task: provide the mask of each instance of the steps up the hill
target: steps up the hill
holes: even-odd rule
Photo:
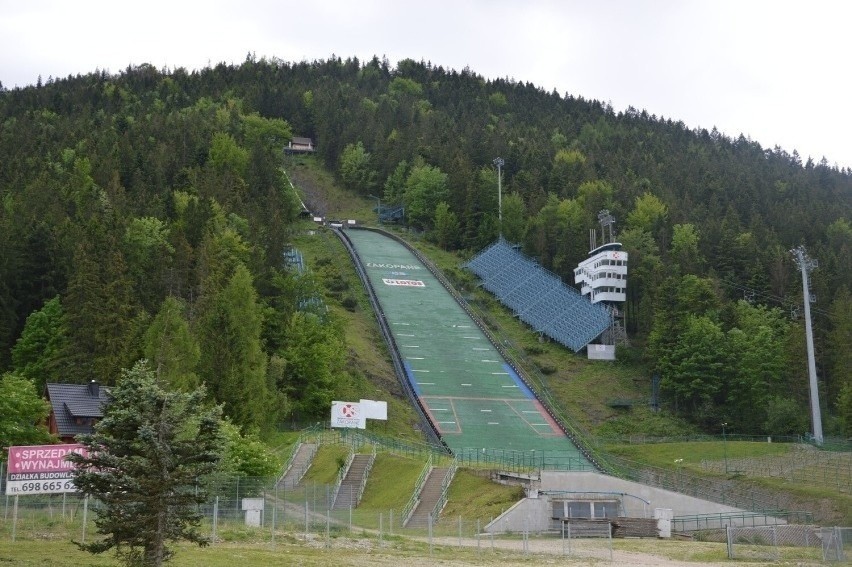
[[[308,469],[311,465],[313,458],[316,453],[318,446],[314,443],[302,443],[297,449],[295,454],[288,468],[276,484],[276,488],[293,489],[298,485]]]
[[[442,485],[449,468],[433,468],[425,481],[420,495],[420,499],[405,527],[410,528],[427,528],[429,524],[429,515],[433,510],[436,504],[442,496]]]
[[[332,509],[335,510],[354,508],[358,506],[360,495],[360,490],[362,485],[375,457],[374,455],[366,454],[356,454],[353,458],[352,462],[338,490]]]

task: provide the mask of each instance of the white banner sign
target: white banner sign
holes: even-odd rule
[[[361,399],[360,402],[361,409],[366,419],[370,419],[387,420],[387,402],[371,400]]]
[[[363,413],[360,403],[339,401],[332,401],[331,416],[331,428],[354,428],[365,429],[366,425],[366,417]]]

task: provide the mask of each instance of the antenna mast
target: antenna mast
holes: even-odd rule
[[[613,217],[608,209],[602,209],[598,214],[598,218],[601,225],[603,243],[606,244],[614,242],[614,236],[613,225],[615,222],[615,217]],[[607,227],[609,227],[609,236],[607,239]]]

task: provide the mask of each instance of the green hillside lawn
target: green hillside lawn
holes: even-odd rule
[[[415,484],[426,463],[426,459],[409,458],[385,453],[378,453],[360,504],[358,509],[365,510],[383,511],[392,510],[402,510],[408,502],[413,492]]]
[[[174,567],[232,567],[236,564],[243,565],[322,567],[329,565],[343,565],[359,567],[398,566],[402,564],[419,565],[427,564],[464,567],[481,566],[521,567],[535,564],[560,565],[589,565],[590,560],[558,556],[558,552],[548,555],[530,555],[498,549],[492,550],[489,544],[460,548],[451,543],[452,538],[431,547],[426,541],[395,537],[385,539],[380,550],[376,537],[331,538],[331,549],[327,549],[322,538],[307,544],[297,535],[286,535],[277,539],[274,546],[269,542],[239,543],[221,543],[204,548],[182,544],[175,546],[176,556],[168,564]],[[86,567],[113,566],[117,564],[114,555],[107,553],[97,556],[80,551],[68,540],[43,541],[19,540],[13,543],[7,539],[0,542],[0,563],[17,566]],[[727,563],[724,543],[641,540],[613,540],[613,548],[616,560],[634,561],[638,552],[643,564],[664,563],[671,561],[687,562],[697,567]],[[820,565],[819,550],[781,547],[781,563],[808,566]],[[529,543],[533,551],[538,542],[534,540]],[[603,560],[591,560],[595,565]]]
[[[346,460],[349,448],[345,445],[331,444],[320,446],[317,451],[310,467],[303,478],[302,483],[308,485],[312,484],[319,485],[333,485],[336,483],[338,472]]]
[[[489,479],[468,469],[459,469],[456,474],[450,486],[447,503],[441,514],[444,521],[451,523],[460,517],[469,522],[479,520],[481,527],[485,525],[524,497],[524,490],[518,486],[509,486],[493,482]]]
[[[671,443],[632,445],[613,445],[606,447],[609,452],[633,461],[663,468],[674,469],[678,467],[693,472],[702,472],[701,462],[705,460],[710,461],[722,461],[726,455],[730,459],[752,458],[784,455],[790,452],[792,446],[782,443],[740,442],[709,441],[705,442]]]
[[[727,454],[728,459],[745,459],[772,456],[782,457],[792,450],[791,445],[782,443],[734,442],[704,442],[646,444],[640,445],[614,445],[606,447],[610,453],[646,465],[674,470],[680,469],[685,473],[699,477],[704,476],[718,477],[718,474],[703,470],[702,460],[722,462]],[[788,503],[787,508],[791,510],[815,510],[823,519],[822,523],[846,526],[852,525],[852,494],[821,484],[818,475],[808,482],[795,481],[772,477],[728,475],[732,481],[757,490],[767,490],[779,495]]]

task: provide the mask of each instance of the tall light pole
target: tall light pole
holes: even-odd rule
[[[728,473],[728,460],[727,455],[726,432],[726,428],[728,424],[727,422],[721,424],[723,431],[723,448],[724,454],[725,470],[726,476]]]
[[[810,400],[814,441],[820,446],[823,442],[823,436],[815,362],[813,335],[810,310],[811,295],[809,288],[809,273],[818,266],[817,261],[808,256],[803,245],[790,251],[794,256],[794,260],[801,270],[803,286],[803,296],[806,330],[806,336],[810,393]]]
[[[500,157],[496,157],[493,161],[498,170],[498,214],[499,232],[502,239],[502,169],[505,163],[504,159]]]

